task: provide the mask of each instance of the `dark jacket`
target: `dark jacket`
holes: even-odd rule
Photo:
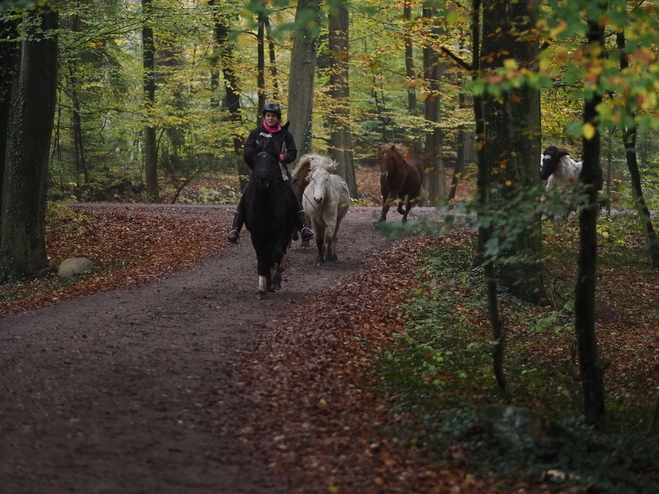
[[[279,131],[272,133],[268,131],[261,125],[252,131],[245,143],[243,154],[244,161],[251,170],[253,166],[253,161],[255,157],[259,152],[264,151],[271,153],[279,161],[285,165],[294,161],[297,156],[297,148],[292,135],[286,127],[282,127]],[[280,154],[284,154],[284,159],[280,161]]]

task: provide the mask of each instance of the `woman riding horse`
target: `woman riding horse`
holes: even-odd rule
[[[246,141],[243,152],[243,159],[251,170],[253,166],[254,159],[259,152],[265,151],[275,156],[282,169],[282,181],[286,185],[285,189],[290,192],[290,199],[292,206],[291,214],[300,233],[302,240],[311,240],[314,236],[313,231],[304,224],[305,213],[288,176],[286,165],[294,161],[297,156],[297,149],[292,134],[285,128],[280,125],[281,117],[281,109],[279,105],[274,103],[269,103],[264,106],[262,113],[264,121],[262,125],[253,130]],[[245,195],[243,194],[234,214],[232,229],[227,238],[228,242],[237,243],[244,221],[244,201]],[[251,180],[246,186],[251,187]]]

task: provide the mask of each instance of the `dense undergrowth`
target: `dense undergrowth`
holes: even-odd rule
[[[581,415],[582,395],[573,326],[572,291],[575,276],[578,235],[576,217],[564,222],[544,223],[545,281],[554,306],[538,307],[520,302],[501,290],[498,297],[505,328],[505,370],[512,392],[505,396],[496,386],[490,354],[491,329],[487,317],[486,294],[481,271],[472,267],[474,245],[470,242],[441,244],[426,255],[427,261],[418,274],[420,286],[408,303],[396,309],[410,323],[404,332],[397,335],[397,344],[382,356],[378,365],[379,390],[393,405],[392,412],[399,417],[395,430],[388,431],[402,441],[435,453],[438,461],[449,461],[483,475],[493,471],[504,477],[552,480],[560,492],[659,492],[659,434],[651,419],[659,380],[659,306],[648,304],[656,300],[656,277],[643,250],[643,239],[634,218],[603,218],[599,228],[600,240],[596,330],[603,361],[607,391],[607,423],[599,432],[586,426]],[[491,404],[511,405],[538,413],[551,425],[541,439],[520,445],[503,444],[490,433],[478,411]]]

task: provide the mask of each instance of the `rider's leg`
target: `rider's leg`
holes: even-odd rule
[[[314,238],[314,233],[310,228],[305,225],[305,212],[293,188],[293,183],[289,180],[284,181],[284,182],[290,192],[292,209],[292,215],[296,226],[300,233],[302,240],[309,240]]]
[[[243,214],[244,206],[244,193],[234,213],[232,228],[227,238],[228,242],[237,243],[239,238],[239,235],[244,223],[244,218]]]

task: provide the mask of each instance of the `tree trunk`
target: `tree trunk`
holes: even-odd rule
[[[260,113],[266,103],[265,72],[265,24],[267,19],[264,13],[260,12],[258,16],[257,45],[257,81],[258,103],[258,113],[256,120],[257,125],[260,124],[262,117]]]
[[[585,100],[583,120],[585,126],[590,125],[594,130],[593,138],[583,137],[583,164],[581,179],[589,195],[588,202],[579,212],[579,223],[580,227],[579,240],[578,271],[575,293],[575,323],[583,391],[584,395],[584,413],[587,423],[600,426],[605,417],[605,391],[595,332],[595,294],[597,259],[597,219],[599,212],[597,201],[598,189],[597,185],[600,165],[600,134],[597,128],[598,111],[597,107],[602,101],[602,94],[594,90],[591,95]],[[604,47],[604,27],[593,21],[589,21],[587,59],[601,58]]]
[[[144,77],[143,81],[144,95],[144,103],[148,121],[152,118],[151,112],[155,103],[155,46],[153,29],[150,25],[151,7],[152,0],[142,0],[142,6],[144,17],[144,26],[142,30],[143,50],[143,59]],[[158,177],[157,168],[157,149],[156,130],[154,126],[147,124],[144,130],[144,153],[146,188],[148,198],[150,202],[159,202],[159,197]]]
[[[288,117],[291,123],[289,129],[298,148],[298,157],[311,152],[312,148],[312,131],[314,96],[314,87],[317,57],[317,48],[318,34],[307,25],[301,24],[311,17],[319,23],[321,14],[319,0],[298,0],[296,16],[296,27],[291,56],[288,92]]]
[[[648,251],[650,255],[653,269],[659,268],[659,242],[653,227],[649,210],[646,203],[642,189],[640,171],[639,172],[636,150],[636,139],[637,131],[635,123],[633,126],[624,129],[623,136],[627,165],[630,173],[632,196],[639,214],[641,224],[647,243]],[[620,58],[620,65],[621,71],[628,67],[628,59],[624,52],[625,44],[625,36],[623,30],[617,33],[617,43],[618,47],[621,51]],[[635,117],[634,112],[628,109],[631,116]]]
[[[423,49],[424,75],[428,89],[428,93],[425,98],[425,119],[433,125],[433,130],[427,133],[423,158],[424,169],[428,171],[424,174],[427,194],[426,203],[430,206],[437,206],[443,203],[445,199],[445,181],[444,166],[442,154],[443,134],[441,129],[438,125],[440,120],[440,80],[442,69],[439,54],[429,42]],[[422,16],[427,19],[432,19],[436,12],[432,8],[424,7]],[[439,32],[434,27],[431,32],[436,36]]]
[[[7,142],[12,86],[19,70],[20,54],[20,46],[16,39],[18,34],[16,22],[12,20],[0,21],[0,38],[5,41],[0,44],[0,204],[2,204],[3,188]],[[0,213],[0,228],[1,230],[2,218]]]
[[[487,258],[485,251],[485,247],[492,235],[492,229],[482,226],[479,230],[476,262],[483,266],[488,296],[488,313],[493,331],[493,371],[499,388],[504,392],[508,392],[509,388],[504,371],[504,356],[505,346],[503,326],[498,311],[497,283],[494,273],[492,260]],[[477,149],[478,174],[477,179],[477,200],[480,205],[480,210],[484,210],[484,206],[488,203],[489,175],[489,169],[486,165],[485,144],[485,122],[482,98],[475,95],[473,103]],[[481,0],[473,0],[472,7],[472,70],[474,78],[478,77],[480,70],[480,20]]]
[[[86,161],[80,105],[77,91],[78,83],[73,73],[73,68],[70,67],[69,79],[70,89],[70,94],[72,106],[72,119],[75,163],[76,169],[76,174],[82,171],[84,182],[87,186],[90,182],[90,176]]]
[[[339,164],[337,173],[344,178],[348,186],[351,197],[356,198],[358,194],[354,167],[352,138],[350,116],[349,65],[349,16],[346,5],[342,3],[330,12],[329,21],[330,43],[330,94],[333,99],[333,110],[330,116],[331,138],[331,155]]]
[[[229,112],[231,121],[235,124],[236,131],[232,136],[235,156],[241,158],[236,160],[240,183],[242,191],[245,188],[249,178],[249,169],[242,159],[242,152],[244,144],[244,139],[237,131],[242,123],[240,96],[240,87],[238,79],[234,69],[236,65],[233,52],[234,48],[233,44],[228,41],[229,33],[230,29],[229,20],[217,10],[214,10],[214,16],[215,24],[214,29],[215,41],[219,47],[220,60],[224,78],[225,94],[226,92],[225,105]],[[210,0],[210,5],[215,6],[215,0]]]
[[[272,94],[275,101],[279,101],[280,97],[279,90],[279,83],[277,77],[278,75],[276,61],[276,55],[275,44],[271,36],[271,31],[269,19],[265,18],[265,24],[266,32],[268,43],[269,61],[270,67],[270,74],[272,78],[273,90]]]
[[[499,98],[489,94],[483,95],[483,107],[485,122],[485,160],[490,186],[496,187],[496,196],[488,199],[502,204],[490,204],[491,209],[496,210],[513,196],[519,186],[531,186],[537,183],[537,157],[540,153],[540,94],[538,89],[524,86],[503,93]],[[484,4],[483,39],[483,71],[494,71],[504,66],[504,60],[514,58],[519,66],[529,66],[535,62],[539,49],[537,41],[518,34],[533,29],[538,17],[538,5],[508,0],[487,0]],[[536,303],[544,296],[540,261],[540,217],[538,214],[530,224],[515,228],[520,231],[512,240],[512,248],[500,254],[500,262],[506,265],[500,270],[500,283],[521,299]],[[505,232],[497,232],[504,235],[515,229],[504,228]]]
[[[46,188],[48,172],[49,152],[55,111],[57,80],[57,37],[53,34],[58,25],[58,14],[46,4],[25,14],[24,19],[29,36],[22,44],[19,72],[12,93],[7,140],[7,148],[1,210],[2,214],[0,237],[0,279],[13,279],[31,276],[48,266],[45,241]]]
[[[408,97],[408,110],[412,116],[418,116],[419,111],[418,106],[416,84],[417,78],[414,60],[414,52],[412,38],[409,33],[412,10],[410,0],[405,0],[403,11],[403,19],[406,25],[404,34],[406,74],[408,87],[407,91]],[[413,143],[414,156],[423,156],[423,143],[420,136],[415,136]]]

